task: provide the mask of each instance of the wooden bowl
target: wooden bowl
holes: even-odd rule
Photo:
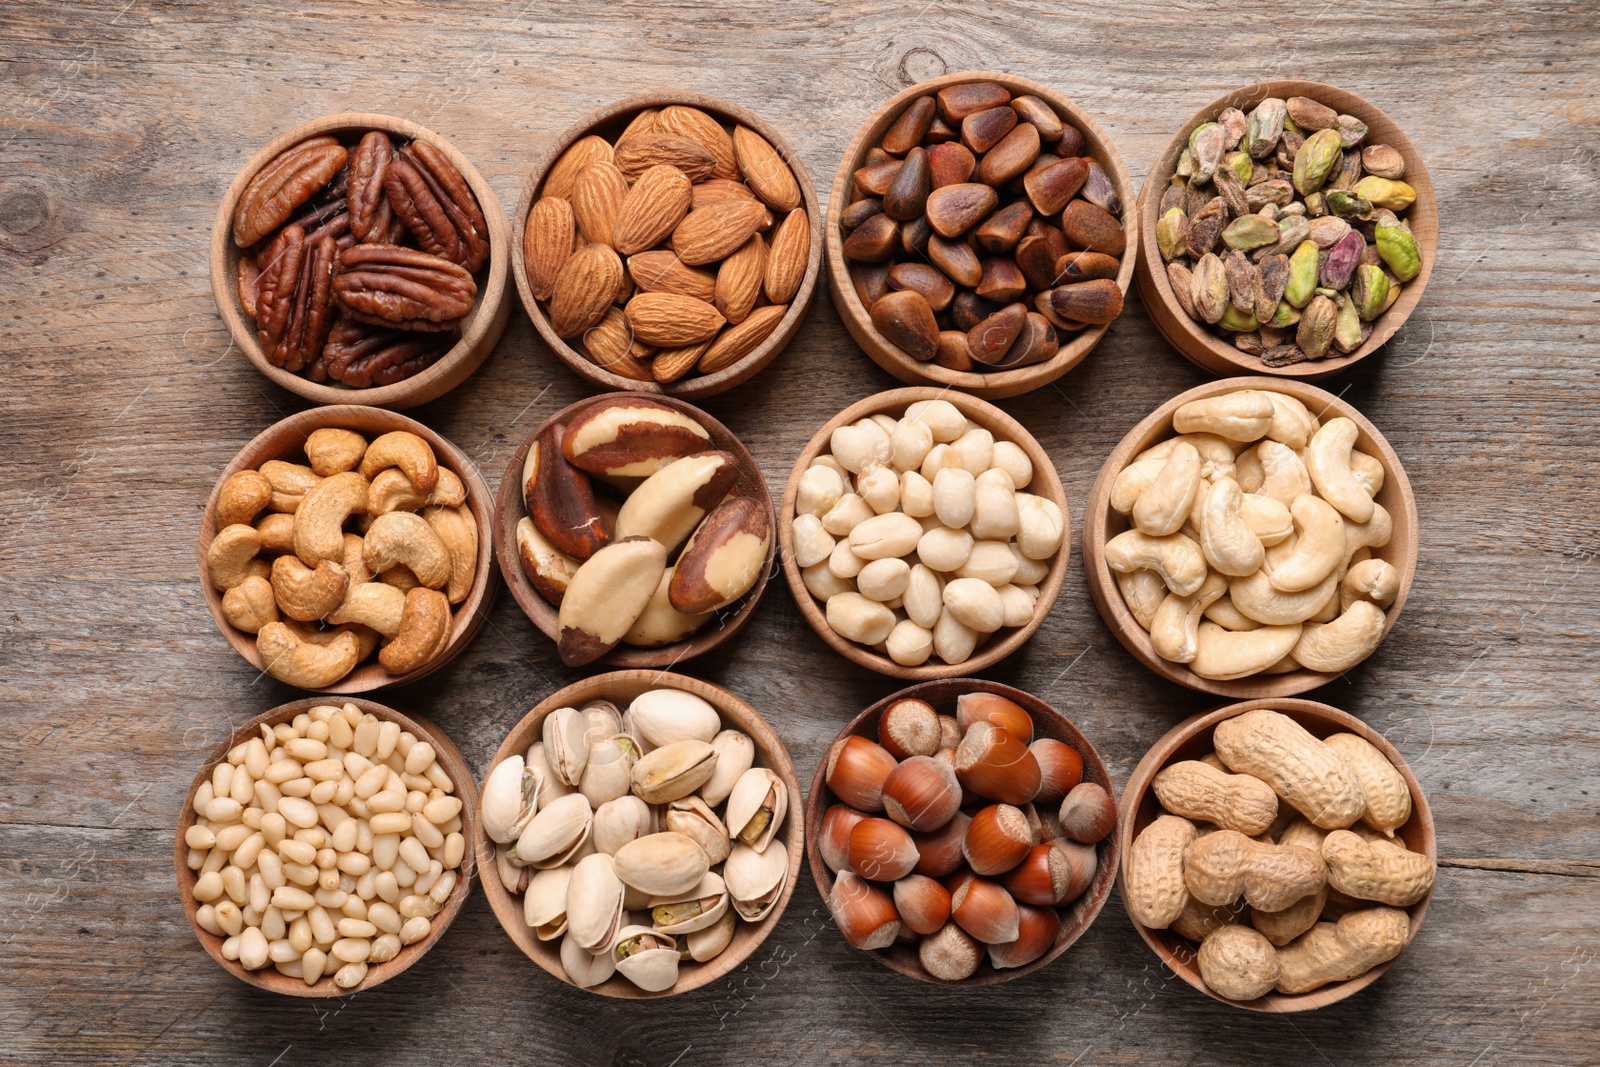
[[[645,392],[695,401],[717,395],[744,383],[772,362],[793,339],[813,300],[822,257],[822,210],[801,157],[775,128],[747,109],[709,95],[683,91],[667,91],[632,95],[591,112],[569,128],[539,155],[522,189],[510,232],[516,235],[519,249],[527,218],[551,167],[573,143],[593,133],[611,140],[620,135],[638,111],[672,105],[694,106],[726,122],[744,125],[764,137],[789,166],[799,186],[810,225],[810,242],[807,266],[801,285],[782,319],[764,341],[741,360],[715,373],[690,375],[669,383],[647,382],[625,377],[600,367],[554,332],[546,312],[532,294],[523,255],[512,256],[515,282],[522,303],[539,334],[562,362],[584,379],[603,389]]]
[[[1116,833],[1120,849],[1126,852],[1139,832],[1162,812],[1158,800],[1149,787],[1154,776],[1171,762],[1199,758],[1213,751],[1213,729],[1220,722],[1252,710],[1265,708],[1283,713],[1320,738],[1343,731],[1358,734],[1379,749],[1403,777],[1412,796],[1413,816],[1395,832],[1408,849],[1426,855],[1430,862],[1437,862],[1435,828],[1428,802],[1417,779],[1397,750],[1379,733],[1349,713],[1310,700],[1271,698],[1228,704],[1188,718],[1164,735],[1143,757],[1125,787],[1119,805],[1119,825]],[[1311,1010],[1341,1001],[1377,981],[1395,961],[1382,963],[1356,978],[1324,986],[1303,994],[1281,994],[1274,992],[1250,1002],[1228,1000],[1210,989],[1199,974],[1195,944],[1170,930],[1152,930],[1134,921],[1134,926],[1165,966],[1199,991],[1225,1003],[1250,1010],[1285,1013]],[[1431,898],[1431,892],[1411,907],[1409,943],[1415,939]],[[1125,878],[1119,873],[1119,891],[1126,900]]]
[[[558,609],[538,593],[522,568],[516,533],[517,524],[527,513],[522,493],[522,472],[528,449],[541,432],[553,423],[567,423],[588,406],[613,395],[583,399],[561,410],[534,430],[514,452],[499,485],[494,517],[495,549],[500,571],[510,592],[527,617],[553,642],[559,641]],[[776,539],[769,546],[767,560],[755,585],[741,598],[687,639],[657,648],[641,648],[619,644],[593,664],[621,668],[665,668],[713,650],[737,633],[751,618],[772,574]],[[653,402],[665,404],[700,423],[711,436],[711,447],[731,454],[737,458],[738,474],[735,485],[740,494],[764,501],[770,513],[772,505],[766,482],[755,460],[743,443],[720,422],[701,410],[675,397],[638,393]]]
[[[1085,569],[1091,594],[1107,626],[1130,653],[1156,673],[1187,688],[1235,699],[1295,696],[1333,680],[1334,675],[1303,669],[1276,675],[1261,674],[1231,681],[1210,680],[1156,654],[1148,634],[1132,615],[1103,556],[1106,541],[1131,527],[1128,518],[1110,507],[1111,486],[1118,473],[1140,453],[1173,434],[1172,417],[1177,408],[1190,401],[1243,389],[1275,391],[1297,398],[1320,418],[1343,416],[1352,420],[1359,430],[1356,448],[1378,458],[1385,472],[1384,483],[1375,500],[1389,512],[1394,528],[1389,545],[1371,551],[1374,557],[1388,560],[1399,572],[1400,591],[1386,613],[1385,636],[1399,618],[1414,579],[1418,553],[1418,520],[1414,494],[1397,455],[1377,428],[1349,403],[1313,385],[1284,378],[1240,377],[1212,381],[1171,398],[1131,429],[1109,456],[1092,488],[1085,515],[1083,537]]]
[[[186,796],[175,840],[175,858],[178,888],[184,910],[202,947],[224,969],[246,983],[283,995],[312,998],[346,997],[375,988],[413,966],[446,932],[470,894],[477,860],[471,847],[465,851],[454,890],[433,919],[428,937],[403,949],[387,963],[370,965],[367,977],[353,989],[337,988],[330,973],[309,987],[303,980],[283,975],[270,966],[255,972],[222,957],[223,939],[209,933],[194,923],[199,906],[192,894],[198,875],[188,867],[185,834],[197,819],[192,803],[201,784],[210,781],[213,767],[226,760],[230,749],[259,735],[261,725],[275,726],[317,706],[334,703],[323,698],[306,698],[282,705],[250,720],[214,751],[196,775]],[[471,770],[447,735],[428,720],[358,697],[341,699],[384,721],[393,721],[434,748],[438,762],[449,775],[462,802],[462,835],[469,844],[477,838],[479,798]]]
[[[876,742],[879,718],[886,709],[900,700],[914,698],[929,703],[942,714],[954,714],[956,698],[967,692],[996,693],[1021,705],[1033,718],[1036,737],[1049,737],[1073,746],[1083,758],[1082,781],[1098,783],[1113,797],[1116,789],[1096,749],[1072,722],[1043,700],[1007,685],[977,678],[956,678],[921,683],[887,696],[858,715],[837,734],[834,743],[854,734]],[[1115,831],[1096,845],[1098,861],[1093,882],[1077,900],[1056,909],[1062,921],[1054,946],[1041,957],[1019,968],[996,969],[985,959],[976,973],[967,979],[951,982],[935,977],[921,965],[916,945],[898,942],[888,948],[867,953],[896,972],[932,984],[950,986],[984,986],[1002,983],[1036,971],[1059,957],[1082,936],[1104,907],[1119,869],[1125,844]],[[828,901],[835,878],[820,855],[821,824],[828,809],[839,801],[826,785],[826,753],[816,769],[806,806],[806,843],[810,869],[820,897]]]
[[[331,694],[361,693],[419,680],[451,661],[470,643],[487,620],[496,592],[492,565],[490,493],[479,472],[466,455],[435,431],[406,416],[380,408],[351,405],[338,405],[305,410],[269,426],[240,450],[219,476],[205,506],[199,537],[200,580],[205,600],[220,630],[237,652],[258,670],[266,672],[253,635],[234,628],[222,612],[222,594],[214,589],[207,577],[206,554],[216,533],[215,511],[222,484],[235,472],[256,468],[272,458],[304,462],[301,450],[310,432],[322,427],[337,427],[361,432],[370,439],[382,433],[398,430],[410,431],[429,442],[439,462],[458,475],[467,489],[467,503],[478,525],[479,538],[476,576],[466,600],[454,606],[451,639],[443,652],[422,667],[401,676],[392,675],[372,655],[334,685],[313,691]]]
[[[1202,108],[1184,125],[1145,178],[1136,213],[1140,219],[1137,281],[1141,298],[1159,332],[1188,360],[1215,375],[1247,374],[1315,381],[1331,377],[1377,350],[1402,326],[1422,297],[1437,256],[1438,214],[1434,188],[1421,156],[1393,120],[1363,98],[1333,86],[1302,80],[1272,80],[1237,89]],[[1353,353],[1276,368],[1267,367],[1259,358],[1240,351],[1205,324],[1193,321],[1176,302],[1155,236],[1161,199],[1192,130],[1228,107],[1236,107],[1247,113],[1264,99],[1305,95],[1364,122],[1370,127],[1366,144],[1387,143],[1401,153],[1406,165],[1405,181],[1417,191],[1417,201],[1406,213],[1423,258],[1418,276],[1405,284],[1395,304],[1374,321],[1370,338]]]
[[[561,707],[579,707],[592,700],[607,699],[623,710],[639,695],[653,689],[676,688],[707,700],[721,715],[726,726],[749,734],[756,747],[756,766],[766,767],[778,775],[788,789],[790,803],[782,841],[768,846],[787,848],[788,874],[774,907],[757,924],[738,919],[730,945],[711,961],[682,968],[677,982],[670,989],[657,993],[646,992],[618,974],[587,991],[620,999],[647,999],[673,996],[708,985],[737,970],[757,950],[778,923],[795,888],[804,851],[804,833],[799,810],[800,786],[784,743],[756,710],[722,687],[683,675],[652,670],[624,670],[593,676],[562,689],[540,702],[511,729],[485,771],[485,776],[503,759],[522,754],[542,738],[542,723],[546,715]],[[521,951],[552,976],[570,985],[560,959],[560,940],[541,942],[525,922],[521,897],[512,895],[493,873],[483,879],[484,891],[502,928]],[[493,872],[495,844],[481,831],[473,838],[479,863]]]
[[[452,145],[430,129],[397,117],[366,113],[339,113],[298,126],[268,143],[239,171],[218,208],[210,249],[210,274],[214,299],[233,340],[259,372],[288,390],[317,404],[349,404],[405,409],[433,400],[459,385],[479,367],[502,335],[511,311],[506,296],[508,263],[515,258],[510,229],[497,197],[472,163]],[[270,363],[262,349],[254,322],[245,312],[238,293],[238,267],[242,252],[232,240],[232,222],[238,199],[259,170],[286,149],[313,136],[332,135],[352,145],[369,130],[383,130],[400,139],[428,141],[440,149],[462,173],[477,200],[488,225],[490,248],[487,272],[478,272],[479,293],[474,308],[462,322],[460,340],[431,367],[399,383],[359,389],[332,382],[318,382]]]
[[[784,572],[799,610],[816,633],[833,649],[852,662],[891,677],[911,681],[956,678],[986,669],[1019,649],[1041,625],[1058,596],[1070,558],[1071,516],[1063,488],[1047,453],[1021,424],[993,405],[970,394],[928,387],[907,387],[879,393],[852,404],[824,425],[802,451],[789,477],[777,524]],[[791,525],[801,478],[814,458],[828,449],[833,430],[879,412],[898,417],[915,401],[947,399],[974,423],[991,431],[997,440],[1010,440],[1022,448],[1032,463],[1035,476],[1025,491],[1051,499],[1061,508],[1065,524],[1062,543],[1042,584],[1032,620],[1022,627],[1000,630],[978,646],[971,658],[956,664],[930,662],[910,668],[834,632],[826,621],[825,612],[806,587],[795,557]]]
[[[1134,208],[1134,188],[1115,145],[1096,122],[1064,95],[1034,81],[1000,72],[959,72],[923,81],[898,93],[878,109],[857,132],[836,173],[828,213],[827,241],[830,291],[846,328],[873,361],[899,381],[912,385],[930,384],[959,389],[977,396],[993,399],[1018,395],[1051,383],[1075,367],[1101,342],[1110,324],[1091,326],[1067,336],[1052,359],[1029,366],[985,372],[958,371],[915,360],[880,334],[851,282],[843,252],[843,236],[837,220],[852,200],[854,172],[862,166],[867,152],[878,145],[887,129],[914,100],[955,84],[990,81],[1003,85],[1015,96],[1036,95],[1084,135],[1086,154],[1097,161],[1116,185],[1125,206],[1121,218],[1128,242],[1115,281],[1125,297],[1133,277],[1141,218]]]

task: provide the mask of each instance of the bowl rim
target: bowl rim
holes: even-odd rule
[[[969,692],[995,693],[1021,705],[1035,721],[1035,738],[1052,737],[1075,746],[1083,760],[1082,781],[1099,783],[1113,799],[1117,796],[1114,781],[1094,745],[1075,723],[1045,700],[1015,687],[982,678],[962,677],[923,681],[882,698],[851,719],[835,736],[817,766],[806,801],[806,848],[808,864],[819,895],[826,907],[835,877],[822,860],[816,831],[830,806],[844,803],[833,795],[826,782],[827,756],[835,744],[854,734],[877,742],[877,724],[884,711],[902,699],[920,699],[932,704]],[[1051,951],[1021,967],[998,970],[981,962],[979,971],[966,979],[947,981],[931,975],[916,961],[904,957],[901,943],[884,950],[860,950],[895,972],[933,985],[963,987],[1001,984],[1048,966],[1081,938],[1102,911],[1120,874],[1123,843],[1115,829],[1095,845],[1097,860],[1096,874],[1085,892],[1069,904],[1053,908],[1062,919],[1061,929]],[[1041,719],[1054,729],[1040,730]]]
[[[1169,398],[1127,432],[1104,462],[1088,497],[1082,528],[1084,568],[1091,595],[1107,628],[1134,657],[1158,675],[1190,689],[1232,699],[1285,698],[1309,691],[1342,676],[1303,669],[1276,675],[1261,674],[1226,681],[1201,678],[1183,665],[1164,660],[1156,653],[1148,635],[1128,609],[1115,580],[1104,563],[1104,548],[1113,519],[1109,500],[1113,481],[1136,454],[1156,442],[1142,443],[1147,436],[1171,434],[1171,417],[1178,407],[1190,401],[1242,389],[1280,392],[1300,400],[1319,417],[1331,410],[1354,421],[1360,432],[1356,446],[1379,459],[1386,473],[1378,497],[1395,524],[1390,543],[1374,553],[1397,567],[1401,584],[1395,600],[1386,611],[1385,639],[1398,621],[1415,579],[1418,558],[1419,524],[1414,493],[1400,459],[1381,432],[1360,411],[1340,397],[1302,380],[1258,376],[1214,379]]]
[[[369,966],[368,978],[352,989],[339,989],[329,973],[309,987],[301,980],[281,975],[270,966],[254,972],[222,957],[223,940],[200,928],[194,919],[200,905],[192,895],[198,876],[188,868],[185,833],[198,819],[192,803],[201,784],[210,780],[212,770],[236,746],[260,735],[261,724],[276,725],[318,706],[331,705],[333,701],[314,696],[284,703],[250,719],[209,755],[195,775],[181,809],[175,839],[175,860],[178,891],[189,925],[208,955],[231,975],[251,985],[282,995],[315,999],[350,996],[373,989],[412,967],[434,946],[457,917],[470,893],[478,861],[472,848],[467,848],[457,872],[457,885],[431,921],[429,935],[420,942],[403,947],[393,960]],[[444,730],[425,717],[397,709],[357,695],[340,695],[340,703],[350,703],[384,721],[392,721],[434,747],[437,759],[455,783],[455,795],[462,800],[462,835],[469,842],[476,837],[478,822],[477,784],[466,761]]]
[[[257,371],[283,388],[317,404],[407,408],[432,400],[451,390],[475,372],[495,346],[508,323],[510,308],[506,295],[511,239],[504,211],[495,193],[472,162],[450,142],[426,127],[403,118],[368,112],[340,112],[302,123],[270,140],[239,169],[219,204],[212,231],[209,257],[211,288],[218,312],[229,332],[231,345],[238,347]],[[377,129],[412,140],[424,140],[438,147],[461,172],[477,200],[489,230],[489,259],[474,307],[463,320],[461,338],[433,366],[400,382],[361,389],[315,381],[272,364],[265,356],[250,318],[239,301],[237,275],[242,251],[231,240],[233,213],[246,186],[267,163],[292,146],[318,135],[346,135]]]
[[[1071,509],[1064,488],[1046,451],[1022,424],[985,399],[969,393],[926,386],[909,386],[875,393],[846,407],[821,427],[802,449],[791,471],[782,500],[778,526],[783,571],[800,612],[817,636],[851,662],[890,677],[910,681],[962,678],[992,666],[1016,652],[1035,634],[1054,607],[1070,563],[1073,538]],[[909,668],[833,632],[805,583],[794,554],[792,522],[801,475],[827,446],[833,430],[873,414],[904,409],[914,402],[937,399],[948,400],[972,421],[976,414],[984,423],[1000,427],[1028,456],[1033,465],[1033,479],[1023,491],[1045,496],[1062,509],[1064,524],[1062,542],[1040,587],[1033,618],[1026,625],[999,632],[977,648],[970,658],[955,664],[929,663]]]
[[[1437,837],[1431,809],[1414,771],[1384,735],[1350,713],[1317,701],[1286,697],[1265,697],[1214,706],[1177,724],[1153,744],[1132,772],[1119,800],[1117,836],[1124,850],[1130,848],[1135,833],[1151,821],[1141,816],[1151,781],[1185,746],[1210,735],[1217,723],[1252,710],[1267,709],[1287,714],[1320,738],[1341,731],[1356,733],[1379,749],[1406,781],[1412,800],[1412,816],[1396,833],[1403,838],[1408,827],[1418,839],[1423,854],[1437,867]],[[1313,1010],[1343,1000],[1378,980],[1400,956],[1376,966],[1355,979],[1328,984],[1303,994],[1271,993],[1248,1003],[1224,998],[1210,989],[1189,962],[1174,968],[1175,951],[1165,940],[1193,944],[1170,931],[1152,931],[1129,916],[1129,921],[1165,967],[1199,991],[1216,1000],[1246,1010],[1285,1013]],[[1434,893],[1432,889],[1419,902],[1405,909],[1411,917],[1407,948],[1414,942]],[[1126,897],[1125,872],[1119,871],[1117,880],[1119,896]]]
[[[1301,79],[1272,79],[1240,87],[1214,100],[1194,113],[1151,167],[1141,187],[1137,209],[1141,221],[1137,275],[1140,294],[1159,333],[1186,359],[1212,374],[1238,374],[1315,381],[1335,375],[1377,351],[1404,325],[1421,300],[1438,255],[1438,217],[1437,196],[1424,160],[1399,125],[1376,106],[1355,93],[1324,83]],[[1371,336],[1354,353],[1273,368],[1233,347],[1189,318],[1175,300],[1155,236],[1160,199],[1155,190],[1165,190],[1192,129],[1229,106],[1247,111],[1263,99],[1271,97],[1308,96],[1326,103],[1332,101],[1340,112],[1354,115],[1370,126],[1389,126],[1394,134],[1381,140],[1397,149],[1406,160],[1406,180],[1417,192],[1417,200],[1407,212],[1423,254],[1421,271],[1403,289],[1396,303],[1375,320]]]
[[[785,834],[788,868],[782,889],[770,912],[755,924],[739,920],[735,930],[749,929],[751,937],[741,952],[731,944],[721,954],[700,965],[665,991],[647,992],[616,976],[583,992],[624,1000],[662,999],[701,988],[730,974],[754,955],[780,921],[796,887],[805,850],[803,810],[797,803],[801,795],[798,778],[786,746],[764,717],[740,697],[720,686],[686,675],[657,670],[629,669],[589,676],[551,693],[511,726],[484,770],[485,780],[494,767],[511,755],[522,755],[531,744],[512,745],[512,738],[525,730],[532,732],[552,710],[604,697],[607,688],[618,686],[643,690],[670,688],[691,693],[711,703],[723,720],[723,728],[736,727],[753,739],[763,763],[783,780],[791,796]],[[503,932],[528,958],[553,977],[576,990],[559,961],[559,940],[534,944],[551,946],[547,952],[533,952],[512,933],[513,928],[527,930],[521,903],[494,876],[482,878],[482,889]],[[478,864],[494,867],[494,846],[475,821],[475,836],[468,849],[478,856]]]
[[[861,160],[886,129],[913,100],[952,85],[986,81],[998,82],[1016,95],[1036,95],[1081,132],[1085,140],[1085,153],[1099,163],[1116,185],[1124,204],[1120,217],[1128,241],[1115,280],[1125,300],[1134,280],[1141,219],[1135,207],[1136,190],[1114,142],[1092,117],[1064,94],[1025,77],[997,71],[967,71],[946,74],[911,85],[880,105],[859,128],[842,157],[833,182],[828,209],[827,246],[830,291],[843,323],[861,348],[883,369],[906,384],[954,388],[978,397],[993,399],[1019,395],[1055,381],[1081,363],[1102,341],[1112,323],[1096,325],[1072,333],[1050,360],[1029,366],[984,372],[962,372],[911,359],[878,332],[850,281],[838,220],[853,185],[853,175]]]
[[[405,429],[427,440],[438,459],[460,477],[467,491],[467,503],[479,528],[475,580],[465,600],[453,607],[452,637],[443,652],[424,665],[401,676],[390,675],[370,656],[334,685],[309,691],[335,697],[380,690],[417,681],[448,664],[467,647],[486,623],[498,590],[493,559],[493,498],[475,464],[449,440],[422,423],[396,411],[364,405],[329,405],[305,409],[269,425],[238,450],[219,474],[204,505],[198,536],[199,575],[202,594],[214,621],[235,651],[257,670],[265,673],[253,636],[233,627],[222,612],[222,595],[210,584],[206,564],[207,551],[216,533],[216,507],[222,486],[231,475],[246,469],[256,469],[268,459],[284,457],[282,449],[267,450],[277,438],[298,434],[301,444],[313,429],[328,427],[352,429],[350,420],[369,422],[382,430],[362,429],[363,435]]]
[[[511,224],[519,254],[512,256],[512,273],[520,302],[538,333],[561,362],[592,385],[605,389],[696,401],[722,393],[745,382],[769,365],[791,342],[808,313],[815,295],[822,262],[823,214],[815,189],[799,154],[776,128],[744,107],[707,94],[676,90],[639,93],[626,96],[587,113],[541,149],[523,183]],[[764,137],[789,167],[800,188],[810,236],[806,270],[788,309],[764,341],[742,359],[714,373],[682,377],[671,383],[638,380],[618,375],[595,364],[557,335],[532,292],[521,247],[529,213],[550,170],[573,143],[642,110],[672,105],[691,106],[743,125]]]
[[[513,452],[495,494],[492,519],[495,556],[502,578],[524,615],[554,644],[559,643],[558,608],[544,599],[524,572],[515,533],[517,521],[528,514],[522,498],[521,471],[533,439],[555,422],[567,423],[590,405],[630,397],[668,406],[699,422],[711,433],[713,446],[736,456],[742,478],[766,501],[770,521],[776,526],[771,493],[759,465],[740,438],[713,416],[682,399],[661,394],[629,391],[598,394],[573,402],[540,423]],[[774,572],[778,539],[772,536],[757,583],[718,618],[682,640],[655,648],[637,648],[619,643],[592,664],[620,669],[665,668],[712,651],[734,636],[751,620]],[[718,441],[720,434],[734,447],[726,447]]]

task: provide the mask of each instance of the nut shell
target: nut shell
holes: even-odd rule
[[[1036,835],[1020,808],[1006,804],[994,804],[983,808],[974,815],[963,840],[963,853],[974,872],[986,876],[1001,875],[1019,865],[1038,841]]]
[[[912,830],[925,833],[935,831],[949,823],[959,810],[962,797],[961,787],[951,766],[930,756],[918,755],[906,759],[891,772],[884,784],[882,794],[884,811],[892,821]]]
[[[883,811],[883,791],[885,782],[897,765],[894,757],[879,745],[865,738],[853,735],[837,741],[829,752],[825,780],[829,788],[842,801],[866,813]]]
[[[1039,764],[1022,740],[1007,730],[986,721],[977,721],[969,728],[955,754],[954,770],[962,784],[983,798],[1019,806],[1032,801],[1039,791],[1042,781]]]
[[[920,854],[910,836],[901,826],[884,818],[867,818],[853,827],[850,834],[848,854],[850,868],[859,876],[871,881],[886,882],[895,881],[912,873],[918,863]]]

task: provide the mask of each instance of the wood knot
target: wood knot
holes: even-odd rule
[[[898,76],[902,85],[907,86],[948,73],[948,63],[936,50],[927,47],[919,46],[905,52],[899,61]]]

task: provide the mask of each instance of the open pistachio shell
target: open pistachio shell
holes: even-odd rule
[[[720,805],[728,798],[741,775],[754,764],[755,744],[747,735],[737,730],[725,729],[716,734],[710,743],[718,757],[716,769],[700,790],[700,795],[712,808]]]
[[[588,702],[580,709],[588,729],[591,751],[596,740],[611,737],[623,732],[621,724],[621,713],[617,706],[611,701],[601,699]]]
[[[592,826],[592,813],[588,800],[580,794],[570,794],[557,799],[537,813],[524,830],[513,847],[513,861],[543,869],[561,865],[574,856],[589,837]]]
[[[737,920],[735,913],[729,909],[711,926],[695,931],[680,939],[680,957],[703,963],[715,958],[731,943]]]
[[[643,837],[622,846],[614,857],[615,870],[618,877],[630,886],[652,896],[667,896],[692,891],[709,869],[710,864],[706,855],[690,838],[678,833],[667,831]]]
[[[712,926],[728,912],[729,898],[723,878],[714,872],[708,872],[693,889],[685,893],[653,897],[650,902],[650,917],[653,928],[676,937]]]
[[[610,944],[616,932],[622,926],[624,886],[616,874],[612,857],[602,853],[596,853],[581,860],[573,870],[567,890],[566,908],[569,937],[590,952],[601,951]]]
[[[513,855],[513,846],[497,845],[495,850],[494,867],[496,875],[508,892],[515,894],[524,891],[530,880],[530,872],[528,868],[516,862]]]
[[[526,888],[523,900],[525,921],[541,941],[548,941],[564,935],[568,928],[567,902],[569,882],[573,873],[573,868],[560,867],[534,872]]]
[[[632,769],[632,791],[650,804],[664,804],[693,793],[708,781],[714,771],[718,758],[709,742],[696,739],[687,739],[667,744],[654,750],[640,759]]]
[[[639,755],[636,744],[630,736],[619,734],[600,738],[591,731],[589,752],[579,785],[579,791],[586,796],[594,808],[627,794],[631,787],[631,771]]]
[[[741,776],[728,799],[726,824],[730,836],[759,851],[766,851],[787,812],[787,788],[781,779],[768,768],[752,768]]]
[[[731,849],[728,829],[712,808],[699,796],[692,795],[672,802],[668,807],[665,816],[665,829],[685,835],[699,845],[711,864],[715,865],[727,859]]]
[[[775,904],[788,872],[788,852],[786,848],[769,849],[760,852],[741,842],[735,845],[722,871],[735,911],[748,921],[754,922],[764,918]]]
[[[676,983],[680,958],[675,938],[643,926],[629,926],[619,932],[610,954],[615,962],[616,971],[640,988],[648,992],[663,992]]]
[[[583,948],[569,935],[561,941],[560,956],[564,970],[570,980],[578,987],[587,989],[600,984],[612,977],[616,970],[616,959],[610,951],[594,954]]]
[[[631,728],[639,739],[652,748],[659,748],[678,741],[693,739],[709,743],[723,727],[720,716],[712,705],[699,696],[679,690],[662,688],[648,691],[635,698],[628,710]]]
[[[559,708],[547,715],[543,723],[543,739],[546,754],[555,777],[568,786],[578,787],[588,754],[588,726],[582,713],[574,708]]]
[[[481,795],[480,810],[485,833],[497,843],[507,844],[516,840],[536,812],[540,773],[538,769],[528,767],[521,756],[514,755],[494,767],[485,780]]]
[[[619,848],[631,841],[657,831],[654,810],[640,798],[629,794],[604,803],[594,812],[592,838],[596,851],[613,856]]]
[[[526,766],[538,772],[540,783],[537,799],[537,807],[543,808],[559,797],[571,793],[574,789],[558,779],[551,768],[543,741],[532,743],[525,757]]]

